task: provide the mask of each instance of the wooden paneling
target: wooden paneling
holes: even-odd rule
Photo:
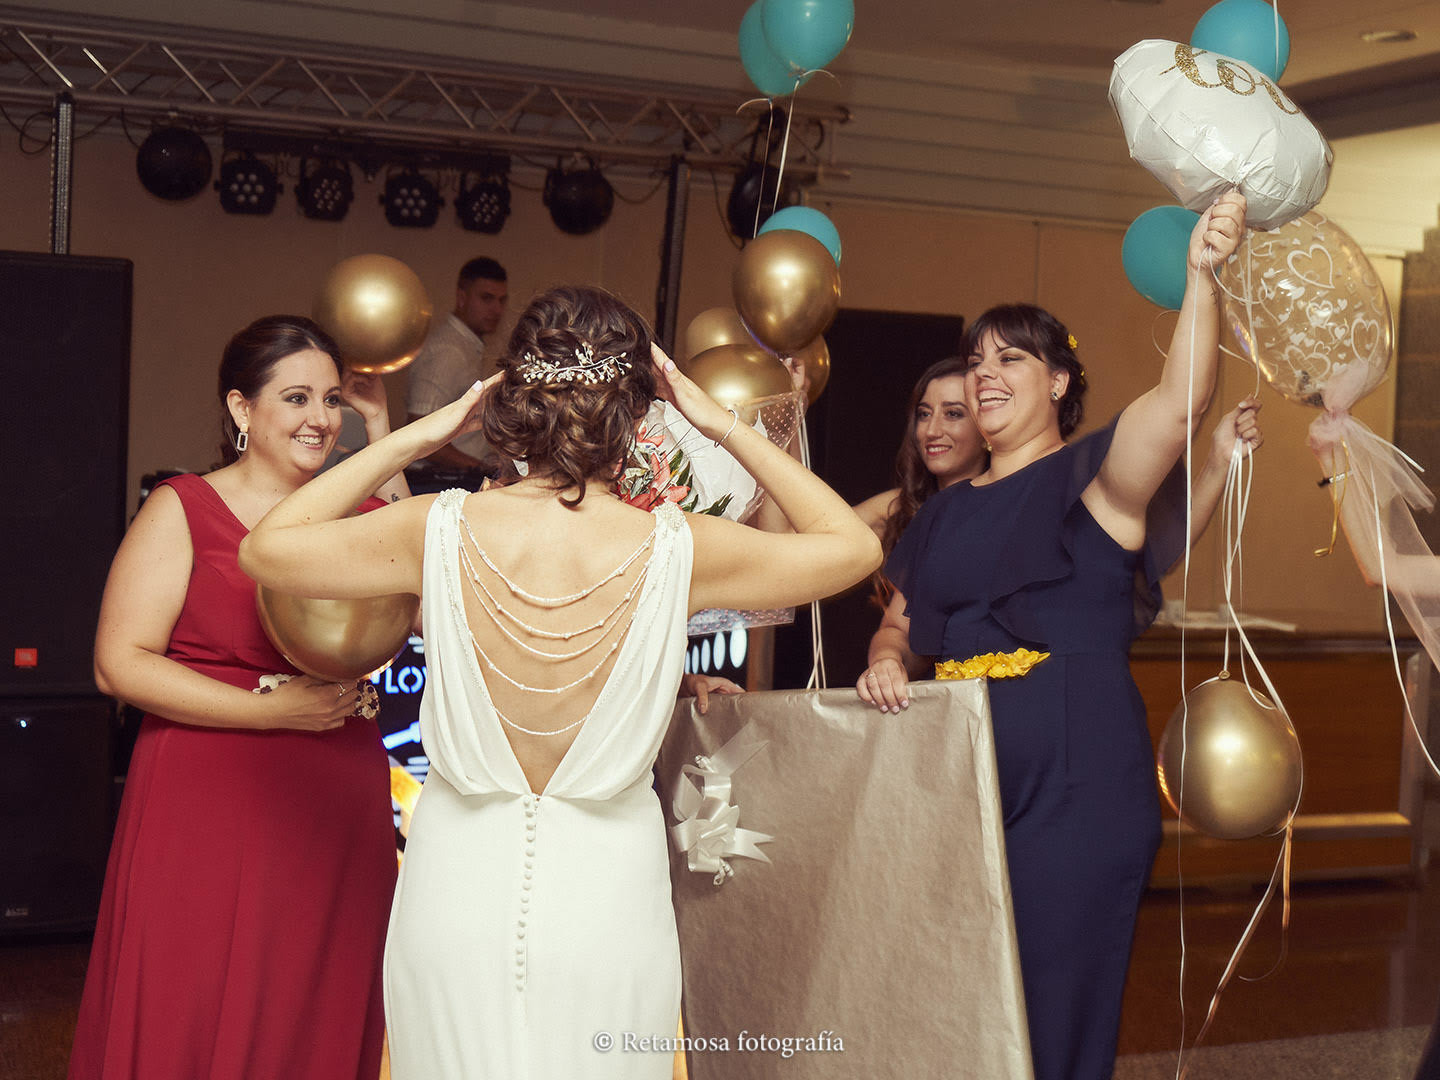
[[[1335,878],[1412,873],[1415,868],[1416,823],[1412,819],[1410,794],[1419,779],[1409,773],[1404,702],[1387,641],[1278,637],[1257,642],[1257,649],[1299,735],[1305,768],[1303,794],[1296,822],[1292,870],[1296,878]],[[1173,811],[1161,800],[1167,834],[1152,875],[1152,885],[1174,885],[1182,872],[1186,882],[1263,879],[1270,874],[1281,848],[1278,836],[1242,841],[1218,841],[1177,825]],[[1167,634],[1138,642],[1131,668],[1146,705],[1152,742],[1156,745],[1181,696],[1178,641]],[[1222,663],[1218,638],[1189,638],[1185,679],[1191,687],[1217,673]],[[1239,678],[1238,658],[1232,648],[1231,672]],[[1182,846],[1183,858],[1177,869],[1176,844]]]

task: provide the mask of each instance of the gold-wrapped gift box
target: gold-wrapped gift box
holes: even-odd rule
[[[672,878],[684,973],[684,1008],[691,1080],[740,1080],[784,1075],[787,1080],[934,1076],[1029,1080],[1032,1074],[1008,883],[988,701],[983,681],[914,684],[909,709],[892,716],[863,705],[853,689],[712,696],[706,717],[682,701],[657,766],[667,824],[677,825],[676,800],[690,823],[679,834],[696,852],[681,851],[672,828]],[[730,871],[716,869],[717,853],[737,848],[767,857],[722,856]]]

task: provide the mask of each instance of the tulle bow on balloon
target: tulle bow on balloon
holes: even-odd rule
[[[1414,519],[1414,510],[1432,510],[1436,498],[1419,477],[1420,466],[1341,407],[1326,411],[1310,425],[1309,444],[1321,459],[1330,461],[1327,484],[1335,501],[1337,521],[1343,520],[1350,545],[1368,581],[1385,588],[1394,599],[1434,664],[1440,668],[1440,594],[1432,585],[1436,579],[1435,560]],[[1440,772],[1410,710],[1409,695],[1404,696],[1407,714],[1423,754],[1434,772]],[[1398,680],[1404,688],[1388,603],[1384,608]]]

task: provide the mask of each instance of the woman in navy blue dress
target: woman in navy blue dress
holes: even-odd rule
[[[1036,1080],[1105,1080],[1113,1070],[1121,1001],[1137,908],[1160,837],[1159,808],[1143,704],[1129,673],[1128,647],[1158,609],[1158,578],[1185,547],[1185,517],[1172,511],[1146,518],[1152,504],[1172,498],[1184,477],[1172,472],[1210,400],[1218,364],[1218,289],[1208,269],[1232,255],[1243,233],[1244,200],[1229,194],[1201,217],[1187,252],[1191,280],[1159,384],[1131,403],[1109,427],[1068,445],[1064,440],[1079,422],[1084,380],[1073,339],[1059,322],[1040,309],[1018,304],[986,312],[965,334],[966,401],[992,451],[987,471],[938,493],[923,506],[891,556],[886,572],[898,590],[871,648],[862,696],[881,707],[904,707],[905,657],[911,653],[955,660],[1025,649],[1050,654],[1022,676],[989,681],[1014,912]]]

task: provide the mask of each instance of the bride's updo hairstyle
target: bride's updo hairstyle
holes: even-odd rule
[[[490,391],[483,415],[483,435],[498,452],[527,464],[530,475],[549,479],[557,490],[576,493],[560,501],[573,508],[581,504],[589,479],[614,480],[634,441],[636,423],[644,416],[656,392],[651,356],[652,334],[643,319],[627,305],[601,288],[562,285],[532,300],[520,317],[500,364],[504,378]]]

